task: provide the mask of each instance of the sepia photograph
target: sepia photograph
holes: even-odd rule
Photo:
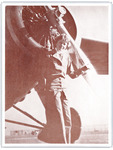
[[[54,3],[40,3],[2,3],[2,9],[3,13],[2,18],[2,25],[4,29],[2,32],[2,63],[3,67],[2,74],[2,141],[4,146],[9,147],[27,147],[28,145],[31,147],[60,146],[69,147],[107,147],[111,146],[111,129],[112,125],[111,114],[111,93],[112,95],[111,86],[111,3]]]

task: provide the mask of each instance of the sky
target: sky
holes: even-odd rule
[[[108,42],[109,40],[109,34],[110,22],[108,21],[109,17],[109,15],[108,6],[76,6],[76,8],[73,7],[73,6],[69,6],[66,8],[68,8],[73,16],[77,26],[77,33],[78,37],[77,37],[78,39],[83,37],[84,38],[85,38],[98,41]]]

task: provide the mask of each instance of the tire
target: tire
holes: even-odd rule
[[[73,108],[71,108],[71,116],[72,122],[71,135],[71,143],[73,143],[80,137],[81,129],[81,120],[79,115],[77,111]]]

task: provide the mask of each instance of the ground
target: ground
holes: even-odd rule
[[[108,133],[104,131],[105,132],[101,131],[103,132],[98,131],[92,132],[90,131],[86,132],[82,131],[80,136],[78,140],[73,143],[73,145],[74,143],[76,147],[77,144],[82,144],[80,145],[85,144],[108,144]],[[28,144],[26,143],[30,144],[32,143],[33,144],[46,144],[48,143],[43,143],[45,142],[39,140],[37,137],[37,135],[25,135],[21,136],[7,136],[5,139],[6,144],[10,143],[11,144],[15,143],[20,144],[20,143],[23,144]]]

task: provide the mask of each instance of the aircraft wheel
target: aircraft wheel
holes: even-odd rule
[[[73,143],[80,137],[81,129],[81,120],[79,115],[77,111],[73,108],[71,108],[71,116],[72,122],[71,135],[71,143]]]

